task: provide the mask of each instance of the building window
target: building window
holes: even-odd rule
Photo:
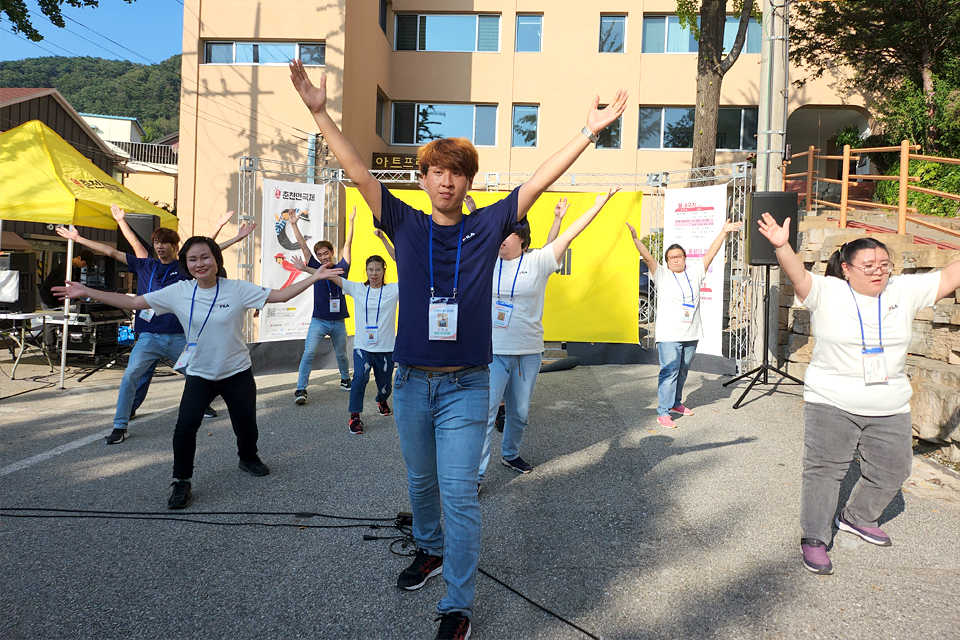
[[[512,126],[513,130],[512,143],[513,147],[537,147],[538,113],[539,106],[535,105],[513,105],[513,121]]]
[[[496,146],[496,127],[497,105],[400,103],[393,103],[393,134],[392,145],[419,145],[437,139],[453,137],[463,137],[469,139],[477,146]]]
[[[643,20],[641,53],[698,53],[698,43],[692,32],[686,28],[680,26],[679,19],[676,15],[645,15]],[[761,29],[755,19],[750,18],[744,45],[742,49],[743,53],[760,53]],[[723,42],[724,52],[729,52],[735,39],[739,25],[739,18],[728,14],[724,27]],[[696,22],[699,26],[699,15]]]
[[[599,138],[595,146],[598,149],[621,149],[621,143],[622,115],[598,134]],[[608,105],[600,105],[601,110]]]
[[[383,125],[385,105],[384,99],[378,92],[376,100],[375,129],[376,134],[382,138],[383,136]]]
[[[691,149],[693,141],[695,110],[691,108],[662,107],[641,107],[639,113],[639,130],[638,149]],[[758,109],[742,108],[720,108],[718,116],[717,150],[756,150],[756,144]]]
[[[542,32],[542,15],[517,15],[516,39],[515,52],[541,52]]]
[[[626,16],[620,15],[601,15],[600,20],[599,53],[623,53],[625,41],[625,28]]]
[[[317,43],[248,42],[205,42],[205,64],[267,65],[287,65],[292,59],[299,59],[307,66],[325,66],[325,43]]]
[[[387,0],[380,0],[379,5],[379,18],[378,22],[380,27],[385,34],[387,29]]]
[[[479,52],[498,52],[500,36],[500,15],[427,15],[403,14],[396,17],[395,49],[399,51]]]

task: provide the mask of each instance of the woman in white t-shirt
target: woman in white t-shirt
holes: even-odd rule
[[[270,470],[257,456],[256,385],[251,369],[251,359],[242,331],[246,308],[261,309],[266,303],[286,302],[308,288],[318,280],[341,274],[341,269],[320,269],[309,277],[280,290],[269,289],[243,281],[217,277],[223,266],[222,252],[214,240],[196,235],[185,242],[179,256],[181,272],[189,274],[191,278],[141,296],[134,296],[97,290],[72,282],[54,290],[60,298],[89,298],[120,308],[161,314],[174,313],[184,328],[187,344],[175,367],[184,373],[186,379],[173,438],[174,457],[173,490],[167,506],[171,509],[185,508],[190,502],[197,433],[207,406],[219,395],[226,403],[237,440],[240,469],[255,476],[266,476]]]
[[[354,299],[355,333],[354,338],[354,373],[350,391],[348,428],[351,434],[364,434],[362,416],[365,391],[372,370],[377,388],[376,398],[379,415],[389,416],[393,413],[386,400],[391,396],[394,367],[393,354],[396,338],[396,316],[399,293],[398,283],[385,284],[386,262],[380,255],[372,255],[366,261],[367,281],[362,284],[338,277],[330,279]],[[381,236],[384,243],[390,249],[387,239]]]
[[[682,391],[689,370],[695,355],[698,342],[702,337],[700,313],[700,288],[712,261],[719,251],[729,233],[742,228],[743,223],[727,221],[701,261],[687,265],[685,250],[677,243],[667,248],[664,255],[665,264],[661,266],[639,239],[635,228],[627,223],[634,243],[648,267],[656,288],[657,309],[655,331],[660,367],[658,383],[658,424],[671,429],[677,426],[670,413],[686,416],[694,415],[692,410],[682,404]]]
[[[554,241],[540,249],[528,250],[531,241],[529,222],[522,220],[500,246],[498,264],[494,267],[492,308],[493,320],[492,338],[493,360],[490,366],[490,386],[488,423],[479,472],[481,482],[489,463],[492,435],[501,400],[505,401],[505,416],[500,463],[520,473],[530,473],[533,467],[519,456],[523,432],[527,425],[530,405],[544,350],[542,317],[547,283],[550,276],[560,268],[560,263],[569,245],[593,220],[619,188],[613,188],[607,193],[598,195],[594,205],[559,234]]]
[[[960,288],[960,260],[937,272],[891,277],[892,266],[886,246],[872,238],[860,238],[842,245],[830,258],[825,276],[810,274],[787,242],[790,218],[781,226],[766,212],[759,222],[759,230],[774,245],[779,263],[794,286],[797,300],[810,311],[811,334],[815,340],[811,361],[804,375],[805,441],[801,495],[801,549],[805,568],[817,574],[829,574],[834,571],[826,550],[832,539],[832,524],[877,546],[891,546],[890,538],[876,522],[909,475],[912,461],[911,385],[904,368],[912,333],[912,323],[917,312]],[[835,517],[840,486],[857,449],[860,453],[861,475],[841,513]]]

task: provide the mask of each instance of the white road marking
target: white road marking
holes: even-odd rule
[[[0,477],[16,472],[72,450],[79,448],[96,441],[105,438],[112,429],[106,431],[75,440],[45,452],[20,461],[0,469]]]

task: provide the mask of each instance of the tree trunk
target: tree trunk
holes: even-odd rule
[[[720,63],[722,54],[726,2],[722,0],[703,0],[700,15],[701,19],[697,71],[697,86],[692,151],[692,164],[694,168],[712,166],[716,164],[716,141],[720,93],[723,76]]]
[[[926,107],[927,124],[926,128],[927,148],[923,150],[926,153],[936,153],[939,149],[938,138],[939,134],[936,124],[935,93],[933,79],[931,53],[925,46],[922,55],[922,67],[921,72],[924,98]]]

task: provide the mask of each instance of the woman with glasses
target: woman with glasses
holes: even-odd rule
[[[891,546],[891,539],[876,522],[909,475],[912,461],[911,386],[904,367],[916,313],[960,288],[960,260],[940,271],[891,277],[892,265],[886,245],[872,238],[861,238],[844,244],[830,256],[825,277],[808,272],[788,243],[789,217],[782,227],[766,212],[759,222],[759,230],[775,247],[778,261],[793,284],[797,300],[810,311],[811,333],[815,340],[811,361],[804,375],[805,439],[801,495],[801,549],[805,568],[820,575],[834,571],[826,549],[832,539],[832,524],[877,546]],[[861,475],[842,511],[836,515],[840,486],[858,448],[860,452]]]
[[[701,261],[687,265],[685,250],[678,244],[671,245],[665,252],[665,265],[660,265],[639,239],[635,228],[627,223],[634,242],[649,270],[657,291],[657,309],[655,333],[661,369],[658,382],[658,425],[672,429],[677,427],[670,413],[682,416],[693,416],[693,411],[682,404],[683,386],[695,355],[697,345],[702,336],[700,313],[700,288],[712,261],[722,246],[728,233],[742,228],[744,223],[727,221]]]

